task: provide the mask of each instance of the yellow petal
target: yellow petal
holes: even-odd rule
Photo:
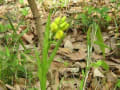
[[[51,27],[51,31],[54,32],[56,32],[58,28],[57,24],[53,22],[50,27]]]
[[[64,31],[68,29],[69,28],[69,24],[67,23],[65,27],[61,29]]]
[[[66,20],[65,23],[64,21],[61,25],[60,23],[60,28],[62,28],[66,26],[67,24]]]
[[[61,18],[61,23],[65,22],[66,18],[66,16],[65,16]]]
[[[58,17],[57,17],[54,22],[58,25],[60,23],[60,19],[62,18]]]
[[[61,39],[63,37],[64,33],[63,31],[59,30],[55,35],[55,39]]]

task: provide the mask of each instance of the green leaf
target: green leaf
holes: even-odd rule
[[[80,82],[80,89],[78,90],[83,90],[84,82],[85,76],[85,72],[86,71],[82,70],[82,80]]]
[[[101,31],[99,25],[95,23],[94,25],[96,34],[97,42],[96,42],[99,46],[102,52],[104,57],[105,57],[105,48],[107,48],[102,46],[105,46],[104,42]]]
[[[99,66],[103,67],[107,72],[109,69],[109,67],[107,63],[103,60],[100,60],[96,62],[91,64],[91,66],[95,67],[96,68],[101,67]]]
[[[120,88],[120,79],[118,79],[116,85],[116,87]]]
[[[65,35],[57,42],[56,46],[50,56],[48,62],[47,68],[49,68],[56,54],[59,47],[62,42],[62,40],[63,40]]]
[[[98,41],[94,41],[94,43],[100,46],[105,48],[109,48],[110,50],[110,47],[109,47],[103,43]]]
[[[24,2],[24,0],[19,0],[20,4],[23,4]]]
[[[21,11],[22,15],[24,16],[28,15],[28,12],[29,8],[23,8]]]
[[[49,43],[50,29],[50,24],[51,20],[50,22],[51,12],[48,17],[47,24],[46,24],[44,37],[43,46],[42,59],[42,61],[43,65],[47,64],[48,56],[48,52],[49,44],[51,43]]]
[[[108,14],[105,19],[107,22],[110,22],[112,19]]]
[[[88,14],[91,15],[93,11],[94,13],[94,10],[95,12],[94,7],[88,7]]]
[[[42,80],[42,66],[40,56],[39,52],[35,49],[35,53],[37,61],[38,71],[39,80]]]
[[[0,26],[0,32],[4,32],[4,27],[1,23]]]
[[[10,24],[6,24],[8,25],[5,25],[6,30],[11,29],[12,29],[11,25]]]
[[[111,4],[112,3],[116,2],[116,0],[110,0]]]
[[[9,58],[10,55],[10,52],[7,46],[5,47],[6,49],[6,54]]]
[[[85,25],[89,24],[88,23],[88,16],[85,15],[87,14],[81,14],[82,23]]]
[[[90,35],[91,31],[91,26],[90,26],[87,32],[87,44],[90,45],[91,43],[91,36],[90,38],[91,34]]]

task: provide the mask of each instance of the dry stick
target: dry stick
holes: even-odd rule
[[[37,7],[37,5],[35,1],[36,0],[28,0],[28,2],[32,12],[34,20],[35,20],[36,31],[38,36],[39,41],[38,46],[40,50],[40,54],[41,54],[43,45],[42,46],[43,42],[43,30],[41,20],[39,11]]]

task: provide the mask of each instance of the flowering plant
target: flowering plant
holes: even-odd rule
[[[39,55],[37,51],[36,52],[36,56],[38,67],[38,74],[40,82],[41,90],[46,90],[46,86],[47,78],[48,69],[49,69],[52,62],[56,54],[59,47],[62,42],[62,39],[63,41],[65,34],[64,36],[64,31],[68,29],[69,25],[66,21],[66,16],[65,16],[61,18],[62,17],[58,17],[54,20],[55,21],[50,24],[50,20],[51,14],[50,12],[46,26],[46,28],[44,36],[43,47],[42,54],[42,58],[39,58]],[[53,36],[54,38],[55,39],[59,41],[55,41],[56,43],[55,47],[50,55],[48,55],[48,52],[51,44],[51,40],[50,39],[52,39]],[[52,34],[52,37],[50,38],[50,34]]]

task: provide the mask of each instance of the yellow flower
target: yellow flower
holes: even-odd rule
[[[59,39],[58,40],[62,38],[64,34],[65,33],[61,30],[60,29],[57,33],[56,31],[55,38],[55,39]]]
[[[56,32],[58,28],[58,25],[57,24],[53,22],[50,26],[51,27],[51,31],[54,32]]]
[[[65,22],[63,22],[60,26],[60,28],[64,28],[67,24],[66,20]]]
[[[60,23],[60,19],[62,18],[58,17],[57,17],[54,22],[58,25]]]
[[[62,28],[63,31],[67,30],[69,28],[69,24],[68,23],[65,25],[66,26]]]
[[[65,22],[66,18],[66,16],[65,16],[61,18],[61,23]]]

